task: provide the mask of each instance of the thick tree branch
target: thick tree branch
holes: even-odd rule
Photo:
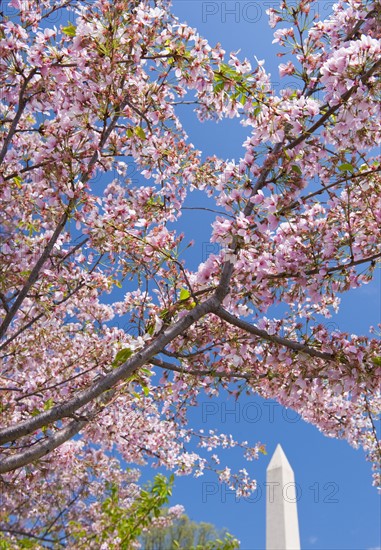
[[[74,420],[67,426],[42,441],[35,444],[32,448],[4,459],[0,463],[0,474],[17,469],[30,463],[42,457],[58,447],[78,433],[89,421],[84,420]]]
[[[149,362],[151,358],[162,351],[165,346],[205,315],[213,311],[220,303],[216,296],[212,296],[203,303],[199,304],[176,322],[165,330],[142,350],[137,353],[123,364],[95,382],[87,389],[81,392],[76,396],[65,403],[52,407],[49,411],[45,411],[15,426],[7,427],[0,431],[0,445],[16,440],[58,420],[71,416],[79,409],[116,385],[120,381],[129,377],[138,369]]]

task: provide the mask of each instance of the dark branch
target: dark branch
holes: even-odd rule
[[[101,378],[86,389],[64,403],[52,407],[49,411],[45,411],[15,426],[7,427],[0,431],[0,444],[2,444],[16,440],[58,420],[71,416],[79,409],[112,388],[122,380],[128,378],[137,370],[152,359],[156,355],[161,352],[168,343],[181,334],[197,321],[218,306],[219,302],[215,295],[199,304],[180,319],[161,333],[142,350],[138,352],[119,367]]]
[[[242,329],[249,333],[259,337],[260,338],[265,340],[287,348],[297,352],[301,352],[310,356],[326,360],[331,361],[336,357],[332,354],[321,352],[304,344],[274,335],[272,335],[254,325],[246,322],[231,314],[221,306],[213,312],[218,316],[226,321],[230,324]]]

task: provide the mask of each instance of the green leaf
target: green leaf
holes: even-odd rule
[[[149,369],[147,368],[141,368],[140,371],[148,376],[153,376],[154,373]]]
[[[147,206],[159,208],[163,207],[164,203],[163,199],[161,197],[157,197],[151,196],[146,203]]]
[[[19,539],[18,541],[18,545],[20,549],[36,549],[38,548],[36,542],[29,539],[23,538],[25,539]]]
[[[62,27],[62,32],[68,36],[74,37],[76,34],[76,28],[72,23],[68,23],[70,24],[66,27]]]
[[[169,311],[166,307],[159,315],[160,318],[164,320],[166,320],[166,319],[168,315]]]
[[[377,366],[381,366],[381,357],[374,357],[371,359],[374,365]]]
[[[154,332],[154,328],[155,328],[154,324],[149,324],[147,327],[146,332],[150,335],[152,336]]]
[[[124,363],[124,362],[130,358],[133,353],[131,349],[127,348],[124,348],[117,353],[112,364],[113,367],[117,367]]]
[[[234,78],[235,77],[238,79],[242,78],[240,77],[242,76],[238,73],[236,71],[233,67],[227,64],[223,63],[221,63],[220,68],[220,73],[224,75],[226,74],[227,75]]]
[[[146,136],[145,132],[141,126],[137,126],[135,129],[135,132],[138,137],[143,140],[147,139],[146,138]]]
[[[142,386],[142,388],[143,392],[146,397],[149,395],[150,391],[148,387],[146,386]]]
[[[254,113],[253,113],[256,118],[261,112],[261,108],[262,107],[258,106],[254,109]]]
[[[343,172],[348,171],[352,173],[354,172],[354,168],[352,164],[348,163],[343,163],[345,164],[341,164],[338,168],[339,168],[339,170]]]
[[[49,398],[44,404],[43,409],[44,411],[48,411],[49,410],[53,407],[54,403],[54,402],[53,398]]]
[[[218,83],[214,86],[214,93],[218,93],[223,90],[224,86],[224,82],[223,81]]]
[[[109,55],[110,52],[108,47],[104,44],[101,43],[97,43],[97,50],[100,55],[103,56]]]
[[[187,300],[190,296],[191,295],[189,291],[189,290],[182,288],[180,292],[180,301],[182,301]]]
[[[21,187],[22,178],[20,176],[16,176],[13,179],[13,181],[16,185],[18,188],[22,188]]]
[[[302,175],[302,171],[300,167],[297,165],[292,165],[291,168],[291,170],[298,174],[298,175]]]

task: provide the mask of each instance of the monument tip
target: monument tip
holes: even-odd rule
[[[277,443],[277,446],[267,467],[267,471],[270,470],[278,468],[284,468],[288,469],[292,471],[292,470],[291,466],[285,454],[281,445]]]

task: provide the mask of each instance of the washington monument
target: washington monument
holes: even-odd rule
[[[278,444],[267,468],[267,474],[266,515],[266,550],[300,550],[300,544],[298,520],[297,507],[297,495],[294,477],[294,473],[281,446]]]

